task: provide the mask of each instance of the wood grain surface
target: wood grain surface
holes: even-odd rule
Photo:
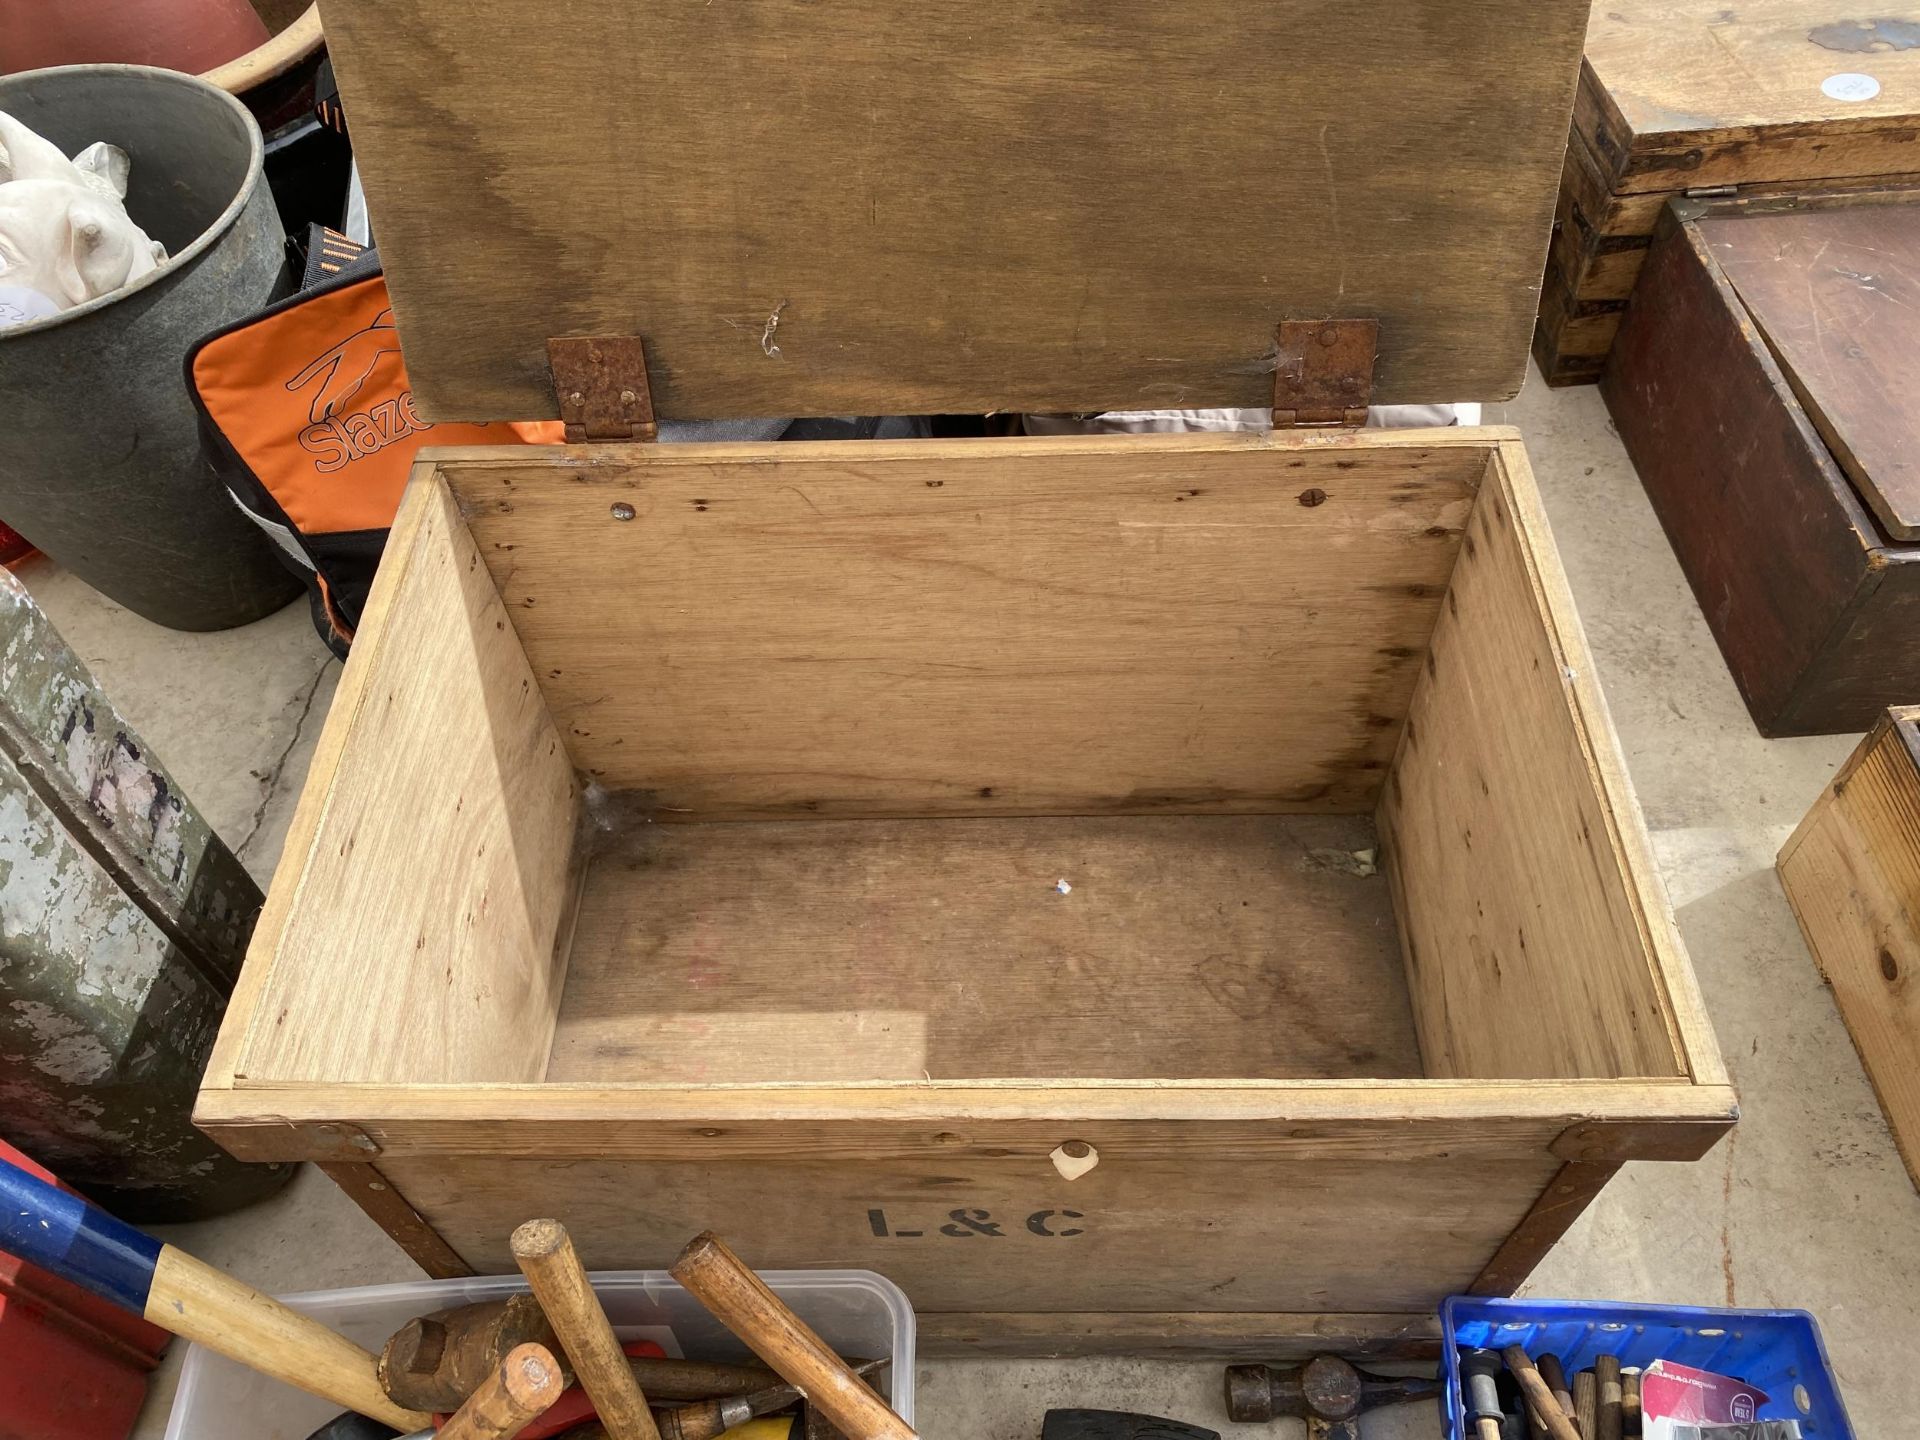
[[[1784,847],[1779,858],[1780,878],[1885,1114],[1897,1147],[1916,1186],[1920,1188],[1920,985],[1920,931],[1914,918],[1920,911],[1920,709],[1905,707],[1890,711],[1861,744]]]
[[[578,789],[568,759],[497,594],[445,489],[429,481],[410,487],[380,579],[390,585],[382,606],[406,617],[357,642],[327,733],[342,733],[336,760],[316,773],[321,811],[288,851],[272,893],[289,895],[283,920],[257,932],[247,968],[261,972],[251,1027],[234,1072],[244,1078],[443,1081],[537,1079],[547,1059],[562,978],[555,947],[570,907]]]
[[[1434,1076],[1720,1076],[1719,1057],[1654,865],[1643,826],[1524,459],[1516,445],[1477,504],[1378,819],[1396,899],[1425,1064]],[[1519,1015],[1527,1024],[1492,1023],[1490,1017]]]
[[[1373,828],[1365,816],[884,821],[635,826],[603,838],[588,874],[547,1080],[551,1083],[846,1083],[980,1077],[1396,1077],[1422,1074],[1385,878],[1371,871]]]
[[[1738,1114],[1727,1083],[1669,1080],[1132,1080],[933,1081],[834,1088],[794,1086],[493,1085],[265,1084],[205,1092],[205,1119],[242,1158],[276,1160],[358,1154],[429,1159],[460,1155],[651,1160],[830,1159],[861,1162],[907,1155],[941,1155],[957,1161],[1001,1158],[1014,1151],[1042,1159],[1069,1138],[1142,1157],[1194,1160],[1226,1153],[1261,1159],[1422,1158],[1540,1151],[1583,1163],[1696,1159],[1710,1150]]]
[[[1331,1352],[1356,1359],[1433,1360],[1439,1355],[1438,1317],[1426,1314],[1214,1312],[1021,1312],[929,1313],[916,1316],[918,1354],[936,1356],[1012,1356],[1057,1353],[1080,1355],[1103,1354],[1210,1362],[1238,1359],[1298,1363]]]
[[[1803,691],[1804,681],[1879,575],[1875,524],[1814,430],[1755,326],[1693,226],[1674,226],[1655,245],[1600,386],[1611,415],[1756,724],[1766,734],[1804,733],[1803,728],[1864,728],[1890,697],[1871,703],[1857,681],[1825,703]],[[1881,645],[1879,685],[1892,681],[1886,662],[1900,651]]]
[[[568,1227],[589,1269],[660,1268],[706,1223],[735,1237],[736,1247],[766,1268],[850,1267],[877,1270],[903,1287],[918,1311],[1421,1311],[1471,1284],[1563,1166],[1546,1151],[1404,1160],[1372,1158],[1271,1161],[1226,1150],[1201,1160],[1143,1160],[1120,1147],[1079,1179],[1068,1183],[1039,1151],[959,1163],[943,1154],[851,1164],[830,1160],[632,1163],[588,1159],[560,1162],[490,1157],[397,1160],[388,1169],[409,1200],[484,1274],[512,1267],[506,1238],[535,1196],[565,1196]]]
[[[1920,394],[1920,203],[1841,205],[1742,215],[1708,215],[1695,222],[1700,236],[1746,307],[1828,449],[1888,532],[1899,539],[1920,539],[1920,416],[1913,403]]]
[[[1671,191],[1725,183],[1888,174],[1920,168],[1920,11],[1908,5],[1852,10],[1806,4],[1806,0],[1757,0],[1731,7],[1717,0],[1612,0],[1592,8],[1575,124],[1607,161],[1619,189]],[[1841,73],[1866,73],[1879,83],[1878,94],[1863,100],[1835,99],[1822,91],[1824,80]]]
[[[1458,547],[1459,531],[1500,430],[1427,430],[1297,438],[1178,436],[726,446],[582,447],[548,453],[452,451],[439,454],[577,768],[662,819],[1366,810],[1378,792]]]
[[[1360,9],[1330,0],[1268,6],[1019,0],[989,12],[961,0],[794,5],[772,0],[440,4],[430,0],[328,0],[326,26],[419,407],[432,420],[553,417],[545,340],[561,334],[639,334],[660,418],[1271,404],[1274,325],[1283,318],[1377,317],[1382,325],[1375,403],[1505,399],[1520,387],[1577,67],[1587,0],[1389,0]]]

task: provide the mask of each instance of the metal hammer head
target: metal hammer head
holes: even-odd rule
[[[1225,1375],[1227,1409],[1231,1420],[1244,1423],[1266,1421],[1279,1416],[1342,1422],[1378,1406],[1408,1401],[1439,1394],[1439,1382],[1430,1379],[1385,1377],[1362,1371],[1336,1356],[1321,1355],[1299,1368],[1278,1369],[1262,1364],[1229,1366]]]

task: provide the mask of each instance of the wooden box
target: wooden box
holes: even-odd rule
[[[1812,201],[1726,199],[1678,204],[1654,246],[1601,385],[1605,400],[1758,728],[1769,736],[1864,730],[1890,705],[1920,694],[1920,426],[1913,407],[1920,369],[1920,192],[1876,190]]]
[[[1504,429],[1332,430],[1196,436],[797,444],[594,445],[430,453],[411,484],[199,1103],[198,1119],[238,1154],[319,1160],[430,1271],[504,1270],[516,1222],[558,1213],[593,1266],[656,1266],[709,1225],[764,1266],[871,1266],[908,1289],[931,1350],[1400,1350],[1434,1343],[1433,1306],[1453,1290],[1511,1290],[1624,1161],[1699,1157],[1735,1116],[1518,438]],[[1318,363],[1277,321],[1380,337],[1372,400],[1494,398],[1520,383],[1584,7],[1580,4],[1388,5],[1404,46],[1352,46],[1348,9],[1015,5],[984,25],[975,6],[577,5],[562,26],[517,6],[329,1],[328,22],[419,403],[430,415],[638,415],[786,414],[1270,404]],[[548,339],[611,335],[581,403],[547,372]],[[1450,174],[1437,185],[1416,141],[1458,127]]]
[[[1534,344],[1534,356],[1550,385],[1589,383],[1599,378],[1664,207],[1680,196],[1807,197],[1874,184],[1920,182],[1920,9],[1896,6],[1864,20],[1801,0],[1765,0],[1732,8],[1717,0],[1609,0],[1592,8]]]
[[[1735,1113],[1520,447],[1506,431],[1355,435],[440,452],[411,485],[200,1102],[199,1120],[240,1156],[319,1159],[433,1273],[506,1270],[511,1228],[535,1212],[562,1214],[593,1266],[656,1266],[705,1225],[769,1266],[867,1265],[906,1287],[935,1346],[1249,1345],[1313,1337],[1362,1347],[1414,1334],[1446,1293],[1514,1287],[1624,1160],[1698,1157]],[[1099,1162],[1070,1182],[1049,1157],[1064,1146]]]
[[[1913,920],[1920,915],[1920,708],[1905,706],[1887,710],[1812,807],[1780,854],[1780,879],[1850,1034],[1915,1187],[1920,1187],[1920,992],[1913,987],[1920,970],[1920,937]]]
[[[1779,854],[1781,881],[1889,1123],[1897,1147],[1916,1186],[1920,1188],[1920,993],[1913,978],[1920,970],[1920,938],[1914,919],[1920,912],[1920,707],[1898,707],[1885,714],[1834,778]]]

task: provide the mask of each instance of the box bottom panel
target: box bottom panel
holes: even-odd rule
[[[1373,868],[1374,833],[1370,817],[1292,815],[625,824],[600,836],[586,873],[548,1082],[808,1083],[995,1078],[1403,1078],[1423,1075],[1388,884]]]

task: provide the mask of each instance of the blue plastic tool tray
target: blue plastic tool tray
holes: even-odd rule
[[[1659,1358],[1735,1377],[1763,1389],[1771,1398],[1760,1419],[1797,1419],[1807,1440],[1855,1440],[1815,1319],[1804,1311],[1716,1309],[1541,1300],[1491,1300],[1455,1296],[1442,1305],[1447,1440],[1468,1440],[1459,1373],[1459,1346],[1496,1349],[1519,1343],[1531,1357],[1550,1352],[1561,1357],[1568,1376],[1591,1365],[1598,1354],[1616,1354],[1624,1365],[1644,1368]]]

